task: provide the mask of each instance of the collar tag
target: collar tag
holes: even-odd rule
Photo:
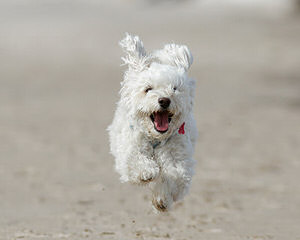
[[[183,135],[184,133],[185,135],[185,128],[184,130],[185,122],[183,122],[183,123],[180,127],[178,131],[178,133]]]

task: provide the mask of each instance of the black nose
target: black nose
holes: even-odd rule
[[[158,101],[159,105],[163,108],[165,109],[169,107],[170,103],[171,102],[169,98],[162,97],[164,98],[159,98]]]

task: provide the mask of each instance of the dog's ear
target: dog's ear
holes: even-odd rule
[[[193,57],[190,51],[187,46],[183,45],[170,44],[166,44],[163,49],[155,52],[154,55],[161,63],[175,66],[179,68],[183,68],[186,72],[189,69],[193,62]]]
[[[143,43],[139,38],[138,36],[133,36],[126,33],[126,37],[119,42],[120,46],[121,46],[126,54],[126,56],[121,58],[124,62],[124,65],[128,65],[129,68],[136,71],[142,71],[150,65],[150,58],[147,54],[143,45]]]

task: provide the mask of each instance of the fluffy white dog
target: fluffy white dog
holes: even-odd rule
[[[160,211],[165,211],[169,209],[174,201],[180,200],[187,193],[193,173],[194,161],[192,156],[197,133],[195,121],[192,113],[194,98],[195,81],[187,76],[187,71],[191,66],[193,59],[189,49],[183,45],[167,44],[163,49],[147,54],[141,41],[138,36],[127,35],[120,43],[127,56],[122,58],[128,68],[121,83],[120,97],[112,124],[108,128],[111,146],[111,151],[115,158],[117,172],[121,175],[121,181],[142,184],[148,184],[153,194],[153,206]]]

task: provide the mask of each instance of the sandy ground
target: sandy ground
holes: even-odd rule
[[[293,13],[269,9],[267,14],[261,9],[226,9],[218,6],[204,7],[197,2],[189,1],[174,4],[164,4],[129,1],[113,1],[109,3],[93,1],[7,1],[0,1],[0,239],[101,239],[121,240],[144,239],[168,239],[193,240],[206,239],[287,240],[300,239],[300,18]],[[169,213],[157,215],[152,212],[148,189],[120,183],[113,167],[113,158],[109,153],[108,139],[106,128],[112,119],[123,69],[119,66],[121,53],[117,43],[126,31],[139,34],[148,49],[155,49],[170,41],[187,44],[193,52],[195,61],[190,74],[197,80],[195,113],[199,130],[196,155],[197,167],[190,194]]]

